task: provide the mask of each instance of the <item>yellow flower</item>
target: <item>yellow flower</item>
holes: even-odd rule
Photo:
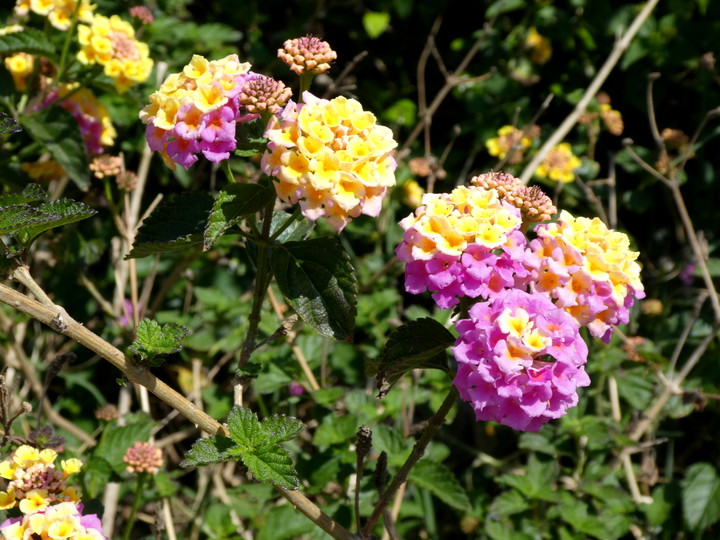
[[[413,208],[420,206],[424,192],[423,188],[419,185],[417,181],[410,179],[402,184],[402,188],[404,193],[403,202],[410,207]]]
[[[31,11],[37,14],[48,18],[51,25],[59,30],[69,30],[73,16],[77,8],[78,15],[78,19],[83,22],[90,22],[95,6],[90,4],[88,0],[80,0],[80,7],[77,0],[17,0],[15,8],[15,13],[20,16],[24,17]]]
[[[67,460],[61,460],[61,466],[63,471],[68,475],[76,473],[80,471],[83,465],[82,461],[76,458],[72,458]]]
[[[565,183],[573,182],[575,178],[574,170],[581,166],[581,160],[573,154],[569,143],[561,143],[552,149],[548,153],[542,162],[535,171],[536,175],[542,178],[548,178],[553,181]]]
[[[36,448],[27,445],[23,445],[18,447],[13,456],[13,460],[17,466],[24,468],[29,466],[39,461],[40,459],[40,451]]]
[[[498,157],[500,159],[504,159],[512,149],[512,153],[508,161],[510,163],[518,163],[522,160],[523,154],[532,144],[532,140],[536,135],[537,129],[528,129],[526,133],[519,129],[511,125],[507,125],[500,128],[497,132],[497,137],[486,140],[486,146],[490,155]]]
[[[537,32],[536,28],[532,27],[529,31],[526,41],[526,45],[531,51],[531,62],[538,64],[544,64],[549,60],[552,54],[552,48],[549,39],[543,36]]]
[[[49,505],[48,490],[44,489],[34,489],[25,493],[25,497],[19,502],[19,508],[22,513],[27,514],[31,514],[45,510]]]
[[[146,44],[135,39],[135,32],[132,26],[115,15],[108,18],[101,15],[96,15],[92,18],[91,25],[78,25],[78,40],[82,48],[76,57],[80,62],[86,64],[101,64],[104,68],[104,73],[113,79],[117,90],[122,92],[134,84],[147,80],[152,69],[153,62],[149,57],[149,48]]]
[[[11,460],[8,460],[0,462],[0,477],[7,479],[12,479],[16,468],[15,464]]]
[[[8,489],[8,491],[0,491],[0,510],[3,510],[15,507],[15,493],[14,489]]]

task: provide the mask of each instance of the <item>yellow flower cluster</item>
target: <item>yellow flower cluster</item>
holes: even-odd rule
[[[611,296],[619,306],[623,305],[630,288],[635,292],[644,290],[640,277],[640,266],[637,262],[638,252],[630,251],[630,241],[626,234],[610,229],[598,218],[573,217],[568,211],[562,211],[557,223],[551,223],[541,232],[537,229],[539,234],[560,239],[579,250],[583,257],[582,267],[594,282],[609,282],[612,287]]]
[[[523,154],[532,144],[532,139],[537,136],[539,130],[534,126],[526,132],[511,125],[507,125],[500,128],[497,132],[497,137],[486,140],[486,146],[489,154],[504,160],[512,148],[512,153],[508,161],[510,163],[518,163],[522,160]]]
[[[91,22],[95,6],[90,4],[88,0],[80,0],[80,7],[77,0],[17,0],[15,8],[15,13],[22,17],[27,16],[30,11],[36,14],[47,17],[52,26],[60,30],[66,30],[70,28],[75,11],[78,10],[78,20],[85,22]]]
[[[312,221],[324,216],[330,225],[339,231],[353,218],[361,215],[378,216],[387,188],[395,185],[394,172],[397,165],[390,152],[397,146],[390,129],[376,123],[376,117],[370,112],[364,111],[358,101],[341,96],[328,101],[304,92],[303,97],[304,103],[299,105],[291,102],[284,110],[280,118],[272,117],[265,134],[270,142],[261,163],[264,172],[276,178],[275,188],[280,199],[291,204],[299,203],[303,214]]]
[[[550,40],[537,32],[536,28],[532,27],[530,29],[526,39],[526,45],[531,51],[531,62],[538,64],[544,64],[549,60],[552,54],[552,49]]]
[[[106,538],[99,529],[100,523],[95,515],[91,521],[82,515],[75,503],[66,502],[49,507],[43,512],[23,516],[22,519],[16,518],[7,522],[0,532],[6,539],[21,540],[35,538],[46,540],[105,540]]]
[[[66,480],[70,475],[78,472],[82,466],[82,462],[75,458],[61,461],[62,472],[55,469],[56,452],[51,449],[40,450],[24,444],[16,450],[11,459],[0,462],[0,476],[10,481],[5,492],[0,490],[0,509],[8,509],[17,506],[23,514],[31,514],[44,511],[52,504],[59,502],[71,502],[75,503],[80,501],[80,492],[75,488],[66,485]]]
[[[101,15],[95,15],[89,25],[78,25],[78,38],[81,48],[77,56],[79,61],[85,64],[100,64],[104,69],[104,73],[112,79],[118,91],[123,92],[135,83],[147,80],[153,67],[153,61],[149,57],[149,50],[148,45],[135,39],[135,32],[131,24],[114,15],[109,18]]]
[[[572,149],[570,143],[561,143],[551,149],[534,173],[541,178],[548,178],[553,181],[565,183],[573,182],[575,178],[574,170],[581,166],[581,160],[572,153]]]
[[[19,53],[9,56],[4,59],[4,64],[6,68],[10,73],[13,79],[16,88],[20,91],[24,91],[27,86],[27,79],[33,71],[35,65],[34,56],[24,52],[19,52]]]
[[[423,206],[398,223],[406,232],[412,229],[412,233],[404,237],[413,260],[430,260],[439,252],[452,256],[460,256],[471,242],[495,250],[509,241],[508,235],[521,225],[520,214],[518,210],[502,203],[495,189],[488,190],[474,186],[459,186],[449,193],[434,194],[426,193],[422,199]]]
[[[66,175],[66,173],[62,167],[57,161],[51,160],[45,161],[31,162],[21,163],[20,167],[32,180],[45,182],[58,179]]]

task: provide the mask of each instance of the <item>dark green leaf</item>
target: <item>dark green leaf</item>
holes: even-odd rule
[[[83,139],[77,122],[70,112],[58,106],[51,106],[31,115],[21,115],[20,121],[30,134],[32,138],[42,145],[62,167],[72,180],[82,189],[87,189],[89,185],[88,166]]]
[[[153,366],[158,366],[163,362],[157,359],[158,356],[164,356],[178,352],[182,349],[182,340],[187,336],[188,332],[187,328],[176,323],[169,323],[162,326],[155,321],[145,318],[139,324],[136,333],[136,338],[129,348],[132,353],[139,357],[138,363],[142,365]]]
[[[43,218],[42,221],[24,230],[32,240],[44,231],[86,219],[96,214],[96,210],[82,203],[66,199],[62,199],[38,205],[35,209]]]
[[[26,186],[21,193],[13,193],[5,194],[0,196],[0,207],[11,205],[28,203],[47,199],[47,194],[40,185],[32,183]]]
[[[530,502],[518,492],[514,490],[511,490],[503,493],[494,500],[491,506],[492,512],[502,516],[506,516],[522,512],[530,507]]]
[[[139,230],[132,250],[126,258],[139,258],[158,253],[166,252],[179,251],[201,243],[205,226],[214,203],[212,196],[204,192],[188,192],[176,196],[172,196],[159,205],[151,215],[144,220]]]
[[[12,54],[20,52],[43,56],[53,59],[56,57],[56,51],[54,46],[44,33],[38,30],[26,27],[23,31],[11,33],[0,36],[0,54]]]
[[[379,397],[383,397],[405,372],[420,368],[439,369],[444,371],[448,370],[446,349],[454,343],[455,337],[442,325],[433,319],[429,318],[424,318],[409,323],[398,328],[391,334],[386,343],[377,368],[377,384],[379,391]]]
[[[314,222],[307,219],[296,219],[285,229],[281,232],[275,240],[278,243],[285,243],[289,241],[299,241],[307,239],[315,227]],[[272,218],[270,235],[274,235],[277,230],[290,218],[290,214],[283,212],[274,212]]]
[[[218,435],[197,440],[192,446],[186,455],[184,460],[180,464],[181,467],[199,466],[223,462],[229,460],[229,451],[235,447],[233,441],[226,437]]]
[[[224,190],[218,193],[216,197],[205,227],[203,248],[205,251],[209,250],[223,233],[230,227],[239,221],[245,216],[259,211],[264,208],[275,199],[275,191],[271,186],[256,184],[246,184],[236,183],[230,185]]]
[[[715,468],[707,463],[696,463],[689,467],[685,477],[682,482],[682,507],[685,520],[691,530],[699,532],[720,520],[720,479]]]
[[[255,540],[295,540],[301,538],[309,538],[324,539],[329,537],[317,535],[318,530],[316,526],[292,506],[293,505],[274,506],[267,512],[266,519],[263,526],[259,530]]]
[[[274,275],[280,289],[290,304],[308,325],[322,336],[339,340],[350,340],[354,330],[357,296],[357,280],[349,257],[336,238],[319,238],[303,241],[289,242],[272,248],[270,259]]]
[[[246,452],[242,454],[242,460],[258,481],[263,482],[270,482],[286,489],[293,490],[299,488],[299,480],[290,456],[285,450],[275,444],[269,443],[254,448],[252,452]]]
[[[417,463],[410,473],[409,478],[415,485],[428,491],[450,506],[459,510],[470,510],[471,506],[470,500],[466,492],[462,487],[452,472],[452,471],[440,463],[433,462],[427,459],[423,459]]]
[[[34,208],[26,204],[20,205],[13,205],[0,208],[0,234],[5,234],[14,233],[24,228],[38,223],[42,221],[42,216],[36,212]]]
[[[355,415],[347,415],[339,417],[332,415],[328,415],[323,420],[321,424],[316,431],[313,438],[313,443],[317,446],[326,446],[345,442],[355,437],[360,422]]]

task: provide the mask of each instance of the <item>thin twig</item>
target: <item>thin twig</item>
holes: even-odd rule
[[[626,50],[642,25],[649,16],[657,4],[659,0],[649,0],[632,23],[623,37],[616,42],[610,54],[598,72],[573,110],[546,141],[522,172],[520,178],[526,185],[542,161],[554,146],[561,142],[577,122],[578,118],[584,113],[590,101],[596,94]]]

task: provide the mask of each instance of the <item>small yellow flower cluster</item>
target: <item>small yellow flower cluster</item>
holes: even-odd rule
[[[414,179],[409,179],[402,184],[403,198],[403,202],[411,208],[416,208],[422,204],[422,198],[425,192],[423,188]]]
[[[532,128],[524,131],[510,125],[507,125],[500,128],[497,132],[497,137],[486,140],[486,146],[490,155],[498,157],[500,159],[505,159],[509,152],[513,150],[507,162],[513,164],[521,162],[524,153],[532,144],[532,139],[540,135],[537,126],[532,126]]]
[[[546,63],[550,58],[552,54],[552,49],[550,40],[537,32],[536,28],[531,27],[526,38],[526,46],[531,50],[531,54],[530,58],[533,63],[540,64]]]
[[[27,86],[27,79],[33,71],[35,64],[34,57],[30,54],[23,52],[18,53],[4,58],[4,64],[6,68],[10,73],[13,79],[16,88],[20,91],[24,91]]]
[[[135,83],[147,80],[153,67],[153,61],[149,57],[149,50],[148,45],[135,39],[135,32],[131,24],[114,15],[109,18],[101,15],[95,15],[90,25],[78,25],[78,38],[81,48],[77,56],[79,61],[85,64],[99,64],[104,67],[104,73],[114,80],[115,87],[122,93]]]
[[[390,152],[397,146],[390,129],[376,123],[376,117],[370,112],[364,111],[358,101],[341,96],[328,101],[306,92],[302,95],[305,103],[298,105],[290,101],[279,118],[273,116],[265,133],[269,140],[268,151],[263,155],[261,165],[264,172],[277,178],[276,191],[281,200],[293,204],[299,202],[303,214],[312,221],[324,216],[333,228],[340,232],[351,219],[361,214],[377,216],[388,187],[395,185],[394,172],[397,165]]]
[[[65,502],[47,508],[46,511],[7,520],[0,531],[5,539],[20,540],[34,538],[46,540],[62,540],[66,539],[79,540],[103,540],[107,538],[102,534],[100,521],[95,515],[83,516],[75,503]]]
[[[76,10],[78,11],[78,20],[89,23],[92,19],[95,6],[90,4],[88,0],[80,0],[80,7],[77,0],[17,0],[15,8],[15,13],[23,18],[28,15],[30,11],[36,14],[47,17],[52,26],[59,30],[68,30],[71,25],[73,16]]]
[[[142,109],[139,116],[142,122],[146,124],[152,122],[154,126],[162,130],[169,131],[176,127],[178,110],[184,105],[190,103],[203,115],[212,112],[229,103],[228,94],[235,95],[239,94],[246,80],[241,76],[249,72],[251,64],[246,62],[241,63],[237,55],[233,54],[222,59],[210,61],[199,55],[194,55],[189,63],[184,67],[182,72],[169,75],[157,91],[149,96],[150,103]]]
[[[14,25],[11,25],[0,28],[0,36],[8,35],[11,34],[23,31],[23,26],[16,24],[12,24]]]
[[[26,444],[17,448],[11,459],[0,462],[0,477],[10,480],[6,491],[0,491],[0,509],[8,509],[17,506],[23,514],[31,514],[44,511],[52,504],[67,501],[75,503],[80,501],[80,492],[75,488],[66,485],[66,480],[70,475],[78,472],[82,466],[82,462],[75,458],[61,461],[62,472],[55,469],[56,451],[49,449],[39,450]]]
[[[495,189],[488,190],[475,186],[459,186],[450,193],[432,194],[427,192],[422,199],[423,206],[398,223],[406,231],[412,230],[414,234],[404,236],[413,260],[430,260],[439,252],[452,256],[460,256],[471,242],[493,250],[504,245],[509,241],[508,235],[521,225],[520,214],[518,210],[502,203]]]
[[[545,178],[558,182],[567,183],[573,182],[575,178],[574,170],[581,166],[581,160],[572,153],[572,149],[570,143],[561,143],[551,149],[536,170],[535,173],[538,177]]]

